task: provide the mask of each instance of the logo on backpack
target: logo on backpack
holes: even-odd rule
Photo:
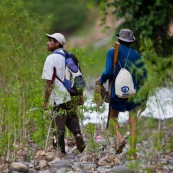
[[[79,65],[77,64],[75,64],[74,60],[75,58],[77,62],[78,62],[76,57],[70,52],[60,53],[62,52],[56,52],[54,53],[59,54],[65,57],[65,62],[66,66],[65,71],[66,69],[66,74],[63,82],[57,75],[56,77],[58,80],[62,82],[64,86],[69,92],[69,93],[74,94],[80,93],[80,92],[84,90],[84,88],[86,85],[85,81],[81,72],[79,68]]]
[[[123,86],[121,89],[121,90],[123,93],[127,93],[129,91],[129,87],[127,86]]]
[[[134,95],[136,93],[136,89],[134,88],[134,84],[133,79],[131,73],[127,70],[125,68],[127,62],[130,51],[130,48],[128,54],[124,67],[124,68],[122,68],[120,63],[118,59],[118,62],[121,68],[115,80],[115,95],[116,93],[117,97],[122,98],[129,98],[129,97]]]

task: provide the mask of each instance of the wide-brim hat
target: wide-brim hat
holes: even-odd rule
[[[61,45],[64,45],[66,42],[64,35],[63,35],[60,33],[55,33],[51,35],[50,34],[46,34],[46,35],[48,38],[52,38],[59,42]]]
[[[124,29],[120,30],[120,31],[117,35],[116,33],[116,37],[120,40],[124,41],[125,42],[134,42],[135,40],[135,38],[132,31],[128,29]]]

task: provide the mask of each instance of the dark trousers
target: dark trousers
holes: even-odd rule
[[[65,125],[73,134],[75,138],[78,134],[81,135],[80,125],[79,124],[79,120],[77,116],[77,106],[73,103],[75,102],[71,101],[66,103],[65,103],[55,107],[54,110],[57,114],[54,119],[53,124],[54,128],[55,126],[57,130],[55,134],[57,136],[58,142],[58,146],[61,152],[65,153],[65,143],[64,139],[65,131]],[[83,139],[82,140],[82,144],[80,145],[84,145]]]

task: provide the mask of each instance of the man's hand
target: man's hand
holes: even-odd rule
[[[100,76],[95,82],[96,85],[100,84]]]
[[[48,101],[44,101],[43,108],[44,110],[48,110],[48,106],[49,102]]]
[[[52,90],[54,81],[52,80],[46,80],[45,93],[44,99],[45,98],[43,107],[45,111],[46,109],[47,111],[48,107],[49,102],[48,101]]]

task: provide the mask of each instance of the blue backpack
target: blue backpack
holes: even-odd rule
[[[76,95],[82,92],[83,92],[84,88],[85,88],[86,84],[81,71],[79,66],[77,58],[70,52],[68,52],[64,50],[64,53],[58,52],[54,52],[55,54],[59,54],[63,56],[65,59],[66,68],[65,66],[66,74],[63,82],[57,75],[56,77],[64,86],[68,91],[71,95]]]

